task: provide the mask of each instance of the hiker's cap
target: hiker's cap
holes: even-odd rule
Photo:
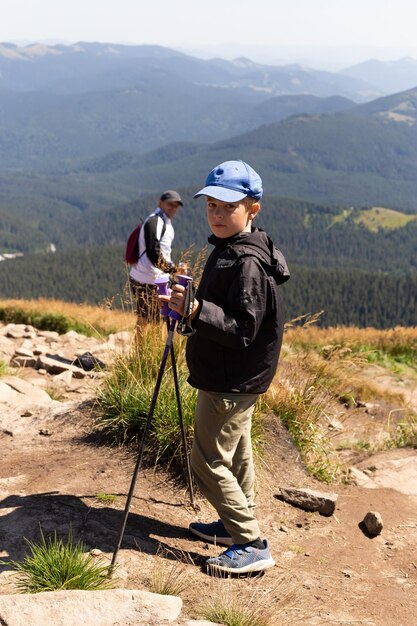
[[[238,160],[234,161],[227,161],[217,166],[209,173],[205,182],[205,187],[195,194],[194,198],[204,195],[211,197],[224,202],[237,202],[248,196],[252,197],[258,200],[262,197],[263,191],[261,178],[253,168],[243,161]]]
[[[183,203],[180,196],[177,191],[171,190],[167,190],[161,195],[160,200],[160,201],[164,201],[177,202],[183,207]]]

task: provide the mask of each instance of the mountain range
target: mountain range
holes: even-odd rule
[[[291,198],[340,208],[377,206],[417,213],[417,88],[358,104],[346,97],[346,93],[363,96],[365,79],[315,71],[293,66],[266,66],[241,58],[232,62],[219,59],[205,61],[159,46],[126,46],[81,43],[73,46],[0,45],[0,250],[28,252],[47,248],[50,243],[61,246],[104,243],[111,239],[111,223],[107,223],[108,240],[89,236],[93,222],[142,196],[167,187],[188,188],[202,184],[209,168],[232,157],[245,159],[261,172],[269,197]],[[118,231],[115,241],[123,241],[122,229]],[[320,98],[326,84],[329,95]]]
[[[410,57],[406,57],[401,59],[393,61],[382,61],[375,59],[371,59],[350,67],[343,69],[342,74],[347,75],[373,85],[375,89],[387,94],[407,90],[417,86],[417,60]]]

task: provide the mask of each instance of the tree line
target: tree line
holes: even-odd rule
[[[286,319],[290,320],[300,315],[324,311],[319,323],[323,326],[350,325],[361,327],[390,328],[398,325],[407,326],[417,326],[417,271],[399,274],[379,271],[373,272],[349,268],[345,269],[337,268],[311,267],[290,263],[291,280],[282,287],[286,310]],[[110,305],[117,308],[130,306],[130,296],[127,284],[128,271],[123,262],[123,248],[119,246],[107,246],[72,249],[59,253],[28,255],[24,257],[0,263],[0,297],[5,298],[52,298],[72,302]]]

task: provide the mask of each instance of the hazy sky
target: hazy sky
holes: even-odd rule
[[[241,54],[255,50],[278,56],[284,53],[284,48],[291,47],[293,54],[322,54],[325,58],[327,46],[336,47],[347,54],[360,50],[368,57],[374,48],[378,56],[387,58],[409,54],[417,57],[417,0],[225,0],[216,2],[200,0],[0,0],[0,41],[33,41],[60,40],[71,42],[83,40],[162,45],[185,49],[223,54],[229,48],[232,56],[236,50]]]

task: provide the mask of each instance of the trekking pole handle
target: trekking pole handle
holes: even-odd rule
[[[165,274],[158,278],[154,281],[157,286],[159,296],[160,295],[169,295],[168,284],[168,279],[169,277]],[[169,308],[168,303],[164,303],[164,304],[161,310],[161,314],[164,318],[168,316],[172,319],[178,321],[182,319],[182,315],[174,311]],[[177,283],[187,289],[190,284],[191,284],[192,280],[190,276],[178,274],[176,275]]]
[[[169,296],[168,282],[169,282],[169,274],[163,274],[155,279],[154,284],[157,286],[158,294],[161,295]],[[169,307],[167,302],[164,303],[161,309],[161,315],[164,317],[168,317],[171,311]]]

